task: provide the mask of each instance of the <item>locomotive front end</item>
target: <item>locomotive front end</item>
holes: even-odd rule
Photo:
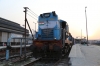
[[[51,13],[46,13],[40,14],[38,21],[38,31],[35,36],[35,38],[33,42],[33,46],[32,44],[31,49],[33,53],[34,57],[37,57],[35,56],[39,57],[50,56],[50,57],[55,55],[55,53],[58,53],[59,56],[61,53],[62,46],[61,35],[60,22],[59,24],[58,15],[54,12],[49,12]]]

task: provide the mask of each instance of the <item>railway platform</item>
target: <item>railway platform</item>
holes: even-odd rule
[[[88,47],[87,45],[76,44],[74,45],[73,46],[69,55],[70,61],[69,62],[71,66],[100,66],[100,46],[94,45],[90,45],[90,43]]]

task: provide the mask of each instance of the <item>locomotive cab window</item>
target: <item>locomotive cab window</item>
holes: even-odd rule
[[[50,17],[50,13],[45,13],[42,15],[46,18]]]
[[[66,22],[64,21],[62,22],[61,23],[61,28],[66,29]]]

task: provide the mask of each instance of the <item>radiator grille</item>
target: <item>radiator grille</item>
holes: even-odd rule
[[[54,34],[53,29],[42,29],[42,38],[54,38]]]

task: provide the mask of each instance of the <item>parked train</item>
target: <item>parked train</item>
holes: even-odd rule
[[[57,58],[61,58],[62,56],[63,55],[68,53],[69,51],[70,53],[71,48],[74,43],[74,39],[69,31],[69,27],[67,22],[58,18],[58,16],[55,12],[55,11],[52,12],[40,14],[39,18],[38,19],[38,33],[37,31],[33,41],[33,45],[30,46],[31,51],[33,52],[33,56],[37,58],[42,57]]]

